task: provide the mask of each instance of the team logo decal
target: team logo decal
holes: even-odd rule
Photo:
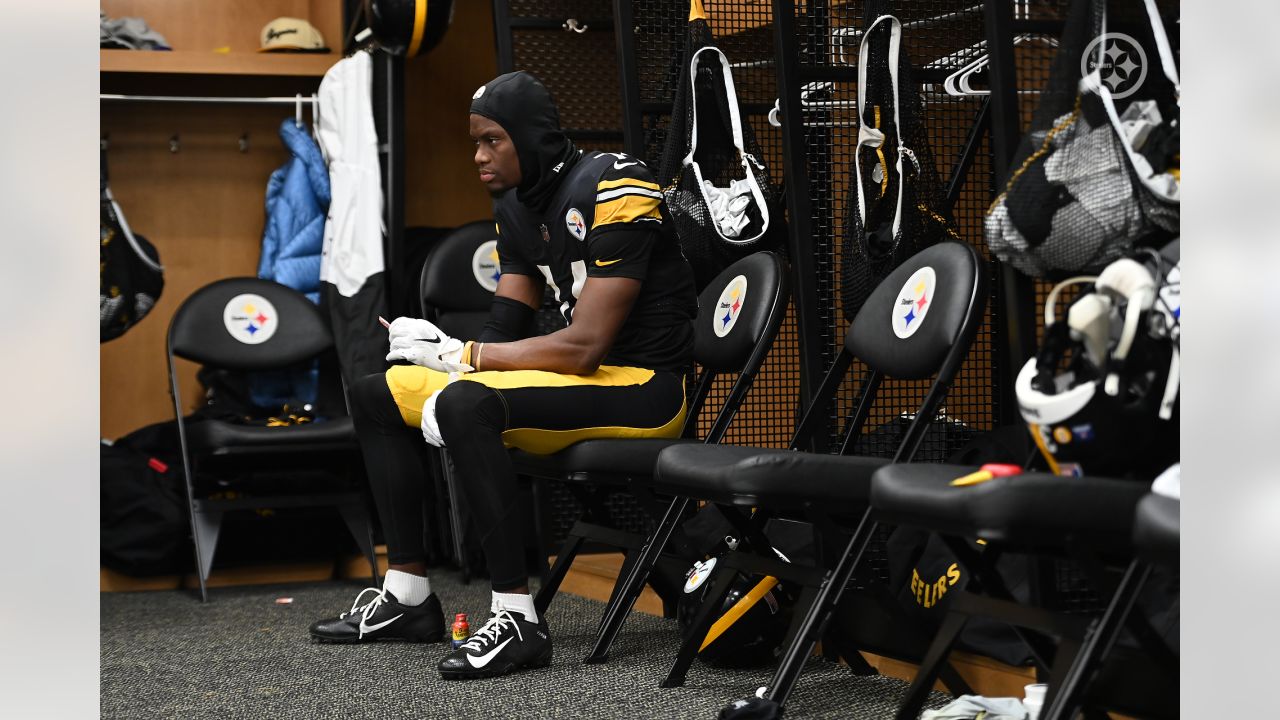
[[[575,208],[570,208],[566,214],[565,218],[566,226],[573,235],[580,240],[585,239],[587,229],[585,223],[585,219],[579,210]]]
[[[499,278],[501,274],[497,249],[497,239],[483,242],[476,250],[473,256],[471,265],[475,279],[485,289],[490,292],[496,291]]]
[[[275,333],[278,323],[278,316],[274,307],[267,299],[259,295],[249,293],[239,295],[231,299],[224,308],[223,318],[226,329],[233,338],[245,344],[261,344],[270,339]]]
[[[483,95],[486,89],[486,86],[482,85],[475,92],[472,97],[473,100],[478,99]]]
[[[717,308],[713,315],[713,327],[715,334],[719,337],[725,337],[734,327],[744,304],[747,287],[747,279],[742,274],[732,279],[723,290],[717,303]]]
[[[1133,94],[1142,84],[1147,74],[1147,58],[1141,45],[1131,36],[1121,33],[1107,33],[1092,40],[1081,57],[1081,76],[1085,77],[1097,69],[1102,83],[1106,85],[1114,99],[1123,99]],[[1099,45],[1103,53],[1099,59]]]
[[[899,292],[897,301],[893,307],[891,319],[893,329],[897,337],[904,339],[911,337],[922,324],[932,304],[936,283],[936,273],[930,266],[925,266],[913,273]]]
[[[696,562],[687,575],[684,587],[684,593],[690,593],[697,589],[709,577],[717,562],[717,558],[711,558],[707,560]]]

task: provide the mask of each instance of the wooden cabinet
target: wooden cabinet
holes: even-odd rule
[[[280,122],[295,115],[291,106],[102,102],[99,129],[107,140],[111,188],[133,227],[156,245],[165,268],[165,291],[150,315],[123,336],[100,347],[100,433],[114,439],[142,426],[173,418],[164,349],[168,323],[176,307],[196,288],[221,277],[256,274],[265,216],[265,191],[269,175],[289,158],[278,137]],[[314,93],[327,69],[341,58],[342,27],[341,0],[102,0],[101,9],[111,17],[140,16],[171,42],[173,52],[100,50],[102,93],[197,96],[288,96]],[[459,2],[448,35],[435,51],[405,63],[406,225],[453,226],[490,216],[489,198],[477,181],[467,131],[467,110],[473,90],[495,75],[491,5],[487,2]],[[260,31],[267,22],[281,16],[305,18],[318,28],[334,52],[327,54],[257,53]],[[181,391],[190,411],[202,400],[193,365],[179,360]],[[170,152],[171,139],[177,139],[177,152]]]

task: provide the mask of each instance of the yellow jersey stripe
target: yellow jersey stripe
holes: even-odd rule
[[[625,186],[630,186],[654,190],[661,190],[658,184],[635,178],[622,178],[615,180],[607,180],[599,182],[597,186],[597,192],[601,192],[610,189]]]
[[[653,197],[637,195],[625,195],[596,205],[592,229],[608,224],[632,222],[643,218],[662,219],[659,208],[661,200]]]

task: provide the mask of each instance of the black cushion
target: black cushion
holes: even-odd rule
[[[981,259],[970,245],[953,242],[943,242],[927,248],[906,261],[880,283],[855,317],[845,341],[846,348],[872,368],[894,378],[916,379],[934,376],[957,341],[968,317],[975,312],[980,313],[985,301],[985,275]],[[923,298],[927,306],[909,337],[899,337],[893,326],[899,310],[921,300],[905,283],[919,270],[926,267],[933,269],[934,288]],[[922,309],[917,306],[909,309],[917,313]]]
[[[351,417],[342,416],[319,422],[277,427],[235,424],[216,420],[206,420],[187,424],[188,443],[195,452],[217,455],[245,453],[292,452],[309,449],[320,451],[340,451],[357,448],[357,442]]]
[[[717,502],[747,506],[767,504],[771,507],[790,507],[815,502],[824,504],[833,511],[849,510],[866,504],[872,472],[890,462],[882,458],[828,455],[794,451],[725,445],[681,445],[663,451],[658,458],[655,486],[662,491]]]
[[[694,358],[705,368],[717,372],[738,372],[744,367],[770,326],[785,310],[787,291],[786,276],[781,260],[772,252],[758,252],[732,264],[711,281],[699,296],[699,310],[694,322]],[[736,299],[729,296],[722,297],[731,287],[740,293]],[[731,306],[735,301],[743,304],[737,310]],[[739,277],[744,279],[734,284]]]
[[[174,355],[203,364],[232,369],[265,369],[285,366],[313,357],[331,346],[333,341],[327,323],[316,306],[300,293],[272,281],[243,277],[218,280],[197,290],[180,305],[172,318],[168,333],[169,346]],[[261,306],[254,298],[264,298],[272,307]],[[251,296],[243,301],[231,302],[243,295]]]
[[[1178,563],[1180,539],[1180,500],[1152,493],[1143,498],[1138,504],[1134,529],[1134,543],[1139,553],[1150,560],[1174,566]]]
[[[978,467],[919,463],[890,465],[876,472],[871,484],[871,505],[885,522],[920,527],[955,535],[970,536],[1037,547],[1059,548],[1070,540],[1106,550],[1129,552],[1137,502],[1147,493],[1146,484],[1108,478],[1084,477],[1071,478],[1037,473],[995,479],[975,485],[957,487],[949,484],[955,479],[977,471]]]
[[[490,274],[499,272],[496,261],[489,253],[477,258],[477,253],[485,242],[497,239],[496,226],[493,220],[481,220],[461,226],[439,241],[426,258],[420,280],[420,290],[423,306],[440,310],[487,312],[491,303],[494,291],[481,284],[480,275],[486,276],[486,281],[495,281]]]
[[[677,444],[701,445],[700,441],[685,439],[637,438],[632,439],[603,439],[581,441],[553,455],[537,455],[516,449],[511,451],[517,472],[542,477],[575,479],[580,480],[618,478],[644,480],[652,477],[660,451]]]

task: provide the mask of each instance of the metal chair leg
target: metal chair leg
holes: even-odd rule
[[[588,663],[600,663],[605,661],[612,644],[639,596],[653,567],[669,542],[671,535],[690,502],[688,498],[675,498],[640,552],[629,572],[622,575],[625,579],[614,594],[615,600],[608,605],[592,650],[584,661]]]
[[[688,671],[697,655],[706,636],[713,624],[717,611],[721,608],[733,582],[739,575],[738,570],[718,565],[713,570],[709,579],[710,585],[699,606],[698,611],[678,654],[668,674],[661,684],[663,688],[678,687],[683,685]]]
[[[208,601],[207,586],[220,529],[223,512],[219,510],[209,511],[193,509],[191,514],[197,569],[202,601]]]
[[[940,669],[947,659],[952,648],[967,621],[965,616],[954,611],[948,613],[915,676],[904,700],[895,716],[895,720],[916,720],[936,680]]]
[[[540,616],[545,613],[558,591],[560,585],[584,543],[584,538],[570,533],[558,552],[556,561],[547,579],[542,585],[534,599],[535,609]]]

